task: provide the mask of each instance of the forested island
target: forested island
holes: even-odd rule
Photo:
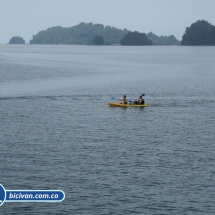
[[[129,31],[126,29],[123,30],[108,26],[103,26],[102,24],[84,23],[83,22],[78,25],[72,27],[66,28],[60,26],[49,28],[46,30],[41,31],[35,35],[34,35],[32,40],[30,40],[30,44],[74,44],[91,45],[93,42],[93,40],[96,35],[101,36],[104,38],[104,43],[107,44],[119,44],[120,39]]]
[[[191,25],[190,27],[187,27],[185,32],[182,38],[181,45],[215,45],[215,26],[211,25],[211,24],[204,20],[199,20]]]
[[[9,44],[25,44],[25,40],[21,37],[19,36],[15,36],[10,39]]]
[[[30,44],[75,44],[90,45],[95,44],[95,40],[95,36],[100,36],[104,39],[104,43],[99,45],[105,44],[109,44],[111,45],[116,44],[120,44],[121,39],[127,34],[132,31],[125,29],[118,29],[114,27],[109,26],[105,26],[101,24],[85,23],[83,22],[78,25],[71,27],[67,27],[69,28],[58,26],[49,28],[45,30],[41,31],[34,35],[32,40],[30,40]],[[173,36],[163,36],[159,37],[152,33],[148,33],[150,34],[146,34],[146,37],[151,40],[153,45],[177,45],[181,43]]]

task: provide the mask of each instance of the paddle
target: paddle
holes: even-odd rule
[[[142,94],[141,97],[146,95],[144,94]],[[132,103],[132,101],[129,101],[129,103]]]
[[[114,97],[111,97],[111,100],[120,100]],[[134,101],[128,100],[129,103],[132,103]]]

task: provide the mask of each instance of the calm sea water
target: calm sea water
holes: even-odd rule
[[[88,215],[103,214],[162,214],[166,215],[179,214],[214,214],[215,208],[215,100],[215,47],[159,47],[83,46],[0,45],[0,182],[7,190],[26,189],[59,189],[64,191],[66,196],[64,201],[59,203],[5,203],[0,209],[0,214],[84,214]],[[112,97],[121,98],[124,93],[130,101],[136,99],[142,93],[146,93],[145,100],[151,106],[147,108],[110,108],[107,103]]]

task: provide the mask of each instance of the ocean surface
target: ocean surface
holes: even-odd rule
[[[65,200],[58,203],[4,203],[0,208],[0,214],[49,214],[120,215],[133,214],[172,215],[215,214],[215,59],[215,47],[152,46],[142,47],[54,45],[0,45],[0,183],[8,190],[28,189],[33,190],[64,190]],[[112,97],[121,98],[126,93],[128,100],[136,100],[141,93],[145,93],[144,100],[151,106],[146,108],[116,108],[107,106]]]

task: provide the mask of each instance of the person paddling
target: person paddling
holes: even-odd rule
[[[143,96],[139,96],[139,100],[135,101],[134,100],[134,104],[138,105],[137,104],[139,105],[144,104],[145,104],[145,102],[143,98],[141,97]]]
[[[126,95],[124,95],[122,100],[118,99],[118,100],[123,102],[123,104],[127,104],[127,100]]]

